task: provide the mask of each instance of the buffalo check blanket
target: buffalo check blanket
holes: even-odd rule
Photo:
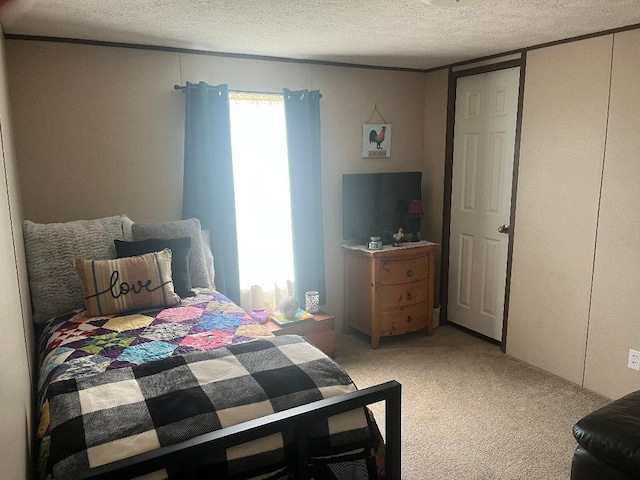
[[[59,381],[48,386],[47,398],[50,409],[51,437],[49,464],[55,477],[74,473],[191,438],[198,435],[286,409],[355,390],[349,376],[334,362],[298,335],[261,339],[202,352],[175,356],[147,363],[112,370],[96,375]],[[286,465],[292,441],[288,434],[277,434],[219,452],[213,452],[201,461],[215,478],[263,474]],[[312,457],[325,457],[371,449],[371,437],[364,409],[359,409],[319,422],[310,433],[310,453]]]

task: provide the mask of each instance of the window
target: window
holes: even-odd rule
[[[284,101],[282,95],[272,94],[230,93],[230,117],[239,261],[240,285],[244,298],[252,286],[260,286],[264,292],[264,300],[261,292],[258,299],[254,298],[249,306],[243,299],[242,307],[260,307],[275,308],[279,299],[278,288],[290,289],[294,278],[289,179]]]

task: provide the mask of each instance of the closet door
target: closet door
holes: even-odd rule
[[[612,45],[613,35],[608,35],[531,51],[527,55],[515,225],[508,327],[506,343],[508,353],[578,384],[582,383],[601,180],[607,120]]]
[[[640,373],[627,368],[628,349],[640,350],[640,91],[640,29],[615,34],[609,117],[600,209],[585,371],[584,386],[615,399],[640,388]]]

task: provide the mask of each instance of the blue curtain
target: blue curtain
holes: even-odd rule
[[[240,305],[240,290],[232,160],[228,85],[211,86],[203,82],[192,84],[187,81],[186,90],[185,144],[183,191],[183,219],[198,218],[203,228],[210,230],[212,251],[215,263],[215,277],[216,289]]]
[[[320,303],[326,304],[322,195],[320,146],[320,91],[291,91],[284,88],[284,101],[286,120],[291,199],[291,207],[294,259],[294,270],[297,300],[303,305],[306,291],[317,290],[320,294]]]

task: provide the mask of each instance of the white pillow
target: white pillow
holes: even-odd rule
[[[133,241],[132,226],[134,222],[126,215],[122,215],[122,226],[124,241],[130,242]]]
[[[209,281],[209,286],[215,289],[215,276],[214,259],[211,248],[210,243],[210,230],[204,228],[201,232],[202,236],[202,240],[205,258]]]

